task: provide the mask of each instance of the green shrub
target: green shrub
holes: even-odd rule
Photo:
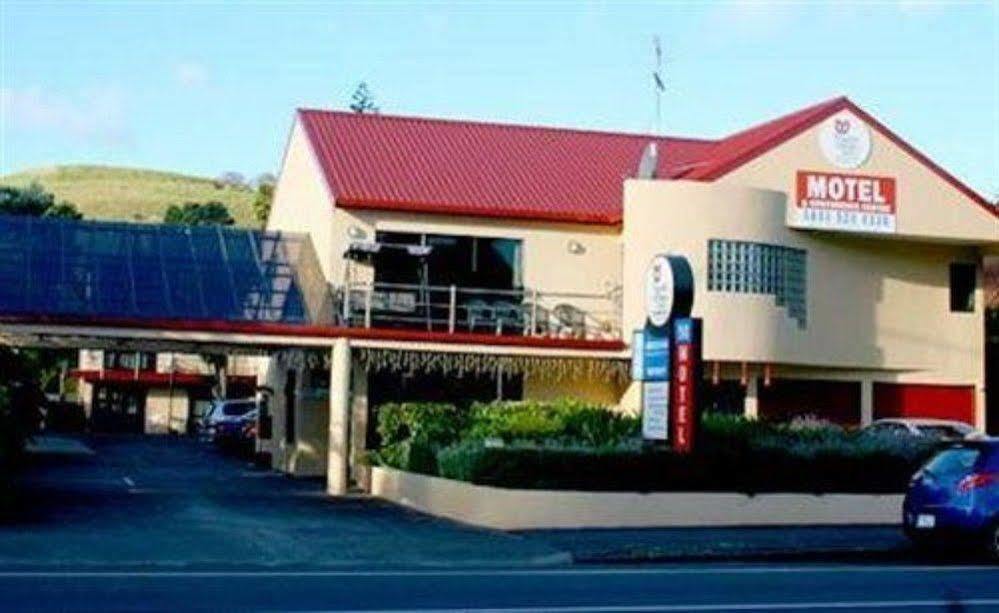
[[[854,492],[902,492],[910,476],[936,449],[934,442],[848,432],[837,426],[811,419],[783,425],[718,414],[703,414],[695,453],[677,456],[664,446],[649,446],[639,440],[640,419],[584,403],[565,400],[556,402],[499,402],[474,404],[466,414],[450,405],[414,404],[386,405],[379,410],[378,430],[385,444],[371,456],[373,461],[396,468],[470,482],[504,487],[623,491]]]
[[[911,475],[938,447],[933,442],[892,437],[874,437],[823,424],[802,428],[719,415],[704,415],[701,438],[693,454],[677,455],[664,446],[647,446],[634,439],[624,439],[612,444],[594,445],[551,438],[546,441],[515,441],[500,446],[478,439],[465,440],[440,450],[437,456],[439,475],[449,478],[499,487],[620,491],[735,491],[749,493],[774,492],[834,492],[887,493],[903,491]]]
[[[382,442],[381,447],[370,456],[373,462],[400,469],[426,474],[437,474],[436,457],[438,449],[457,441],[465,425],[465,417],[454,405],[437,403],[400,403],[383,405],[379,408],[377,430]]]
[[[507,442],[560,440],[564,442],[592,446],[614,444],[638,435],[640,422],[636,417],[613,412],[603,407],[568,399],[551,402],[540,402],[534,401],[477,403],[472,406],[469,419],[470,425],[465,437],[471,441],[497,437]]]

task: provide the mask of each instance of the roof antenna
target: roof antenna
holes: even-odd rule
[[[654,70],[652,72],[655,100],[655,121],[653,134],[658,137],[661,133],[661,96],[665,89],[665,85],[661,74],[662,68],[662,51],[659,36],[655,35],[653,39],[655,58]],[[636,177],[640,179],[656,179],[659,163],[658,143],[654,140],[649,142],[643,151],[638,167]]]
[[[655,57],[654,69],[652,73],[655,99],[655,117],[654,134],[661,135],[661,98],[662,94],[665,90],[665,84],[662,75],[662,51],[659,35],[653,36],[653,42]]]

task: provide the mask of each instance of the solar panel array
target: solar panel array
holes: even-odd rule
[[[96,222],[0,215],[0,314],[155,320],[186,320],[248,322],[312,323],[300,280],[304,271],[311,278],[322,274],[317,270],[302,271],[302,267],[318,267],[308,236],[213,226],[189,226]]]

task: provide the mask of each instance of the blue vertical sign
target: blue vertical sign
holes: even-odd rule
[[[647,327],[643,330],[636,330],[633,335],[632,350],[632,379],[641,382],[642,400],[642,425],[643,439],[663,441],[668,440],[669,430],[669,411],[671,362],[670,357],[670,337],[668,331]]]

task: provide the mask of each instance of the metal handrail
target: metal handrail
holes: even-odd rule
[[[337,310],[343,325],[365,327],[405,327],[450,332],[491,330],[495,335],[514,334],[580,338],[621,339],[620,301],[613,291],[599,293],[541,291],[529,288],[511,289],[497,289],[451,285],[427,285],[381,282],[352,282],[333,291],[340,303]]]

